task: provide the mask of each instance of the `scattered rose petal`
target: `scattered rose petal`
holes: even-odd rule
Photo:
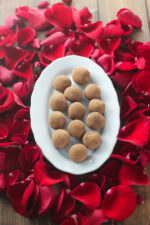
[[[65,4],[70,5],[71,5],[72,1],[73,0],[62,0]]]
[[[29,11],[29,7],[27,6],[23,6],[19,7],[15,9],[16,15],[16,16],[21,17],[27,20],[29,15],[28,13]]]
[[[92,15],[88,8],[87,7],[83,7],[79,12],[80,17],[82,25],[83,24],[87,24],[88,23],[91,18],[92,20]]]
[[[21,81],[14,84],[13,87],[14,92],[24,101],[27,101],[31,95],[33,89],[33,85],[31,81],[29,80],[26,81],[28,82],[23,82]]]
[[[0,65],[0,80],[2,83],[6,85],[10,83],[14,80],[14,75],[13,75],[11,70],[9,70],[6,68]]]
[[[120,72],[116,72],[113,76],[112,74],[111,78],[116,85],[123,90],[126,88],[127,88],[127,87],[131,81],[131,80],[133,76],[133,72],[127,71],[118,71]]]
[[[47,8],[45,7],[49,6],[49,2],[44,0],[43,0],[36,6],[39,8]]]
[[[39,38],[35,38],[30,42],[30,46],[35,49],[39,49],[40,48],[40,44],[41,42]]]
[[[104,39],[109,38],[119,37],[121,36],[125,33],[124,32],[119,21],[120,20],[113,20],[105,26],[103,30],[102,37],[103,39],[106,38]]]
[[[0,140],[5,139],[8,135],[8,130],[7,126],[3,123],[0,123]]]
[[[14,98],[12,90],[8,88],[9,89],[4,88],[1,83],[0,86],[0,113],[3,113],[9,110],[13,107],[14,103]]]
[[[19,17],[18,17],[14,15],[10,15],[6,18],[5,25],[7,28],[11,28],[15,25],[20,23],[20,21]]]
[[[82,26],[79,27],[82,32],[88,37],[94,39],[98,38],[102,32],[103,28],[102,23],[101,21],[97,21],[99,22],[92,23]]]
[[[21,47],[31,42],[34,38],[36,34],[35,33],[34,29],[33,28],[23,27],[25,28],[21,28],[19,31],[18,38],[18,43],[20,47]]]
[[[137,108],[137,105],[135,101],[129,96],[124,96],[124,97],[121,104],[121,110],[120,115],[121,113],[121,118],[125,118],[126,117],[133,111]]]
[[[115,64],[113,59],[110,55],[104,54],[103,55],[99,57],[97,61],[100,66],[104,69],[104,71],[108,73],[108,75],[110,75],[114,72],[115,68]]]
[[[66,38],[63,32],[56,32],[54,33],[45,39],[40,43],[41,46],[45,46],[56,45],[64,43],[64,42]]]

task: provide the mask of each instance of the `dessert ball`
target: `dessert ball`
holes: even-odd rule
[[[65,92],[64,91],[67,87],[71,86],[71,82],[70,78],[69,78],[65,75],[60,75],[56,77],[53,82],[53,87],[57,90],[61,92]]]
[[[84,117],[85,113],[85,108],[83,104],[79,102],[75,102],[71,104],[68,109],[68,116],[72,119],[82,119]]]
[[[62,129],[59,129],[55,131],[52,135],[52,141],[53,145],[57,148],[65,148],[69,145],[70,141],[70,137],[67,131]]]
[[[85,88],[84,93],[85,97],[90,100],[93,99],[98,99],[100,97],[101,91],[99,87],[95,84],[90,84]]]
[[[89,111],[91,112],[95,112],[104,113],[105,109],[105,102],[101,100],[97,99],[94,99],[90,101],[89,104]]]
[[[68,155],[70,159],[76,162],[80,162],[84,161],[87,157],[88,153],[87,148],[82,144],[76,144],[72,146],[69,150]]]
[[[67,99],[72,102],[79,101],[81,100],[82,96],[82,92],[80,88],[76,86],[71,86],[67,88],[66,87],[64,94]]]
[[[94,130],[102,129],[104,127],[105,121],[104,116],[98,112],[93,112],[89,114],[86,119],[86,123],[88,127]]]
[[[49,126],[54,129],[60,129],[65,127],[67,121],[65,116],[62,112],[58,111],[55,111],[51,113],[49,117],[49,121],[47,122],[49,122]]]
[[[58,93],[53,94],[51,98],[49,100],[49,104],[50,108],[54,111],[64,111],[67,105],[67,101],[65,97],[62,93],[56,92]]]
[[[82,67],[76,67],[72,72],[72,76],[74,81],[78,84],[81,85],[88,83],[90,80],[90,73],[86,68]]]
[[[70,134],[72,136],[79,139],[84,135],[85,131],[85,126],[83,122],[79,120],[74,120],[70,122],[68,126],[68,131]]]
[[[98,148],[101,142],[101,137],[99,133],[95,131],[88,131],[90,132],[86,132],[83,137],[83,144],[89,149],[94,150]]]

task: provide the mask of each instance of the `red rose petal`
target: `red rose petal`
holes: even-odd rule
[[[71,5],[72,1],[73,0],[62,0],[65,4],[70,5]]]
[[[121,23],[125,25],[129,25],[139,28],[141,28],[142,24],[141,19],[130,10],[125,8],[122,8],[122,9],[118,11],[117,16]]]
[[[58,173],[60,172],[55,172],[51,171],[49,166],[44,162],[40,161],[39,161],[35,164],[34,169],[34,174],[36,183],[43,186],[44,185],[50,185],[58,183],[62,181],[63,181],[63,180],[60,174]]]
[[[120,20],[113,20],[105,26],[103,30],[102,37],[103,39],[110,38],[119,37],[123,35],[124,33],[124,32],[119,21]]]
[[[115,38],[113,39],[105,39],[107,40],[103,39],[105,40],[99,39],[97,39],[97,42],[100,49],[103,54],[108,54],[112,56],[114,56],[114,53],[116,49],[118,49],[121,43],[121,39],[119,38]]]
[[[3,59],[5,55],[3,48],[0,47],[0,59]]]
[[[110,55],[104,54],[103,55],[99,57],[97,61],[100,66],[104,69],[104,71],[108,73],[108,75],[110,75],[114,72],[115,68],[115,64],[113,59]]]
[[[146,67],[146,60],[143,58],[139,58],[135,63],[136,67],[139,69],[144,70]]]
[[[11,70],[9,70],[6,68],[0,65],[0,80],[2,83],[6,85],[10,83],[14,80],[14,75],[13,75]]]
[[[92,182],[96,183],[99,187],[100,189],[104,186],[105,182],[106,181],[104,176],[99,174],[94,174],[90,176],[89,176],[87,180],[88,182]]]
[[[144,200],[143,200],[142,196],[138,195],[137,196],[137,205],[139,205],[144,204]]]
[[[16,70],[13,69],[12,72],[14,75],[24,79],[28,81],[29,79],[32,83],[34,81],[33,72],[33,68],[32,64],[28,63],[24,64],[23,64]]]
[[[140,167],[136,165],[123,164],[119,172],[119,174],[118,178],[120,182],[120,184],[127,185],[147,185],[149,182],[148,176],[147,176],[142,167]]]
[[[124,36],[126,36],[132,33],[133,31],[133,27],[130,25],[122,25],[122,27],[124,31]]]
[[[39,38],[35,38],[30,42],[30,46],[35,49],[39,49],[40,48],[40,44],[41,42]]]
[[[29,15],[28,16],[29,8],[28,6],[22,6],[15,9],[16,16],[21,17],[27,20]]]
[[[13,87],[14,92],[24,101],[26,101],[30,98],[33,88],[33,83],[29,80],[26,81],[28,82],[21,82],[21,81],[14,84]]]
[[[133,78],[132,82],[134,89],[138,92],[143,93],[149,95],[150,95],[150,72],[145,70],[143,71],[141,71],[136,74]]]
[[[58,32],[60,31],[56,32],[51,35],[47,38],[42,41],[40,45],[43,46],[57,45],[60,44],[65,43],[63,42],[67,39],[66,38],[63,32]]]
[[[8,135],[8,130],[7,126],[3,123],[0,123],[0,139],[5,139]]]
[[[121,110],[120,115],[121,113],[121,118],[125,118],[126,117],[133,111],[137,108],[137,105],[135,101],[129,96],[124,96],[124,97],[121,104]]]
[[[17,105],[23,107],[23,108],[27,108],[27,106],[25,106],[17,94],[13,92],[14,100]]]
[[[89,19],[92,19],[92,15],[88,8],[87,7],[83,7],[79,12],[80,17],[82,25],[83,24],[87,24],[89,21]]]
[[[6,18],[5,25],[7,28],[11,28],[15,25],[20,23],[20,21],[19,17],[18,17],[14,15],[10,15]]]
[[[102,23],[101,21],[97,21],[99,22],[92,23],[82,26],[79,27],[81,32],[82,32],[88,37],[94,39],[98,38],[102,32],[103,28]]]
[[[61,225],[77,225],[77,224],[74,220],[70,219],[64,219],[66,220],[62,221]]]
[[[101,199],[100,189],[99,188],[97,184],[90,182],[85,182],[80,184],[72,190],[72,194],[71,192],[72,197],[76,199],[84,204],[89,208],[96,208],[100,205]]]
[[[142,146],[146,144],[148,142],[149,134],[149,129],[147,121],[144,119],[138,119],[128,124],[122,128],[120,130],[118,136],[118,140],[119,140],[131,143],[138,146]]]
[[[21,47],[31,42],[34,38],[36,34],[34,29],[32,28],[26,27],[24,27],[19,30],[18,39],[18,43],[20,47]]]
[[[14,97],[11,89],[8,89],[4,88],[0,83],[0,113],[3,113],[9,110],[13,107],[14,103]]]
[[[107,217],[117,221],[120,221],[125,219],[135,210],[136,206],[136,196],[133,190],[128,186],[123,185],[119,185],[111,188],[107,191],[104,197],[103,203],[102,205],[102,209],[104,213]]]
[[[37,6],[39,8],[47,8],[45,7],[49,6],[49,2],[45,1],[46,0],[42,0]]]
[[[63,4],[62,3],[59,3],[52,5],[51,8],[47,9],[45,12],[45,16],[48,22],[60,30],[69,29],[72,25],[73,21],[72,12],[71,8],[67,7]]]
[[[128,84],[130,83],[133,76],[133,72],[128,71],[124,72],[126,71],[118,71],[120,72],[116,72],[115,75],[111,76],[111,78],[116,85],[123,90],[126,88],[127,88]]]
[[[133,63],[129,62],[117,62],[116,64],[116,68],[122,71],[130,71],[136,69],[136,67]]]

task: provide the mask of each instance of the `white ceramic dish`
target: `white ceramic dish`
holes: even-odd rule
[[[34,88],[31,99],[31,108],[30,113],[32,130],[36,141],[39,146],[42,150],[44,155],[54,166],[60,170],[74,174],[84,174],[95,170],[99,168],[109,157],[112,152],[117,139],[117,135],[120,125],[120,109],[116,92],[110,79],[100,66],[99,66],[91,60],[87,58],[73,55],[58,59],[53,62],[48,66],[44,69],[40,77],[37,81]],[[100,88],[102,93],[100,98],[105,101],[106,105],[106,110],[104,115],[106,122],[105,127],[100,132],[102,137],[102,141],[100,146],[97,150],[93,151],[89,150],[88,158],[84,162],[78,163],[71,161],[68,157],[67,152],[70,146],[80,141],[76,139],[71,137],[71,143],[67,149],[56,149],[53,145],[51,141],[51,137],[53,130],[48,125],[48,117],[51,111],[48,104],[48,101],[50,97],[55,91],[52,86],[52,83],[55,77],[60,74],[65,74],[71,78],[71,73],[73,69],[78,66],[82,66],[88,69],[91,73],[91,82],[97,84]],[[84,118],[84,122],[88,112],[88,102],[84,97],[82,101],[85,104],[87,112]],[[73,82],[72,83],[74,85],[78,85]],[[85,130],[89,130],[87,126]],[[81,88],[84,89],[86,85]],[[68,105],[70,104],[68,101]]]

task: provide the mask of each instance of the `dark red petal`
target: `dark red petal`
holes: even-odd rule
[[[77,224],[74,220],[70,219],[66,219],[62,221],[60,225],[77,225]]]
[[[60,172],[55,172],[51,171],[49,165],[42,161],[38,161],[35,165],[34,167],[34,171],[35,181],[36,183],[43,186],[44,185],[52,185],[60,182],[64,180],[62,178],[59,173]]]
[[[103,28],[102,22],[101,21],[97,21],[99,22],[92,23],[82,26],[79,27],[81,32],[82,32],[88,37],[94,39],[98,38],[102,32]]]
[[[130,83],[133,76],[133,72],[128,71],[124,72],[126,71],[118,71],[120,72],[116,72],[115,75],[111,76],[111,78],[116,85],[120,88],[124,90],[129,84]]]
[[[55,212],[53,216],[52,220],[57,223],[61,221],[65,218],[69,216],[72,212],[73,213],[75,206],[75,201],[71,196],[71,191],[68,189],[64,189],[63,187],[60,192],[57,199],[56,205]]]
[[[0,123],[0,139],[5,139],[8,135],[8,130],[7,126],[3,123]]]
[[[38,189],[39,187],[39,192],[38,207],[38,215],[41,216],[46,214],[51,208],[54,202],[55,198],[55,192],[53,187],[43,186],[39,186]]]
[[[137,119],[120,129],[118,136],[118,140],[119,140],[131,143],[138,146],[142,146],[146,144],[148,142],[149,134],[149,129],[147,121],[144,119]]]
[[[94,174],[90,176],[87,178],[88,183],[89,182],[93,182],[96,183],[99,187],[100,189],[104,186],[105,182],[106,181],[105,176],[98,174]]]
[[[18,95],[14,92],[13,91],[14,100],[17,105],[23,107],[23,108],[27,108],[27,106],[25,106]]]
[[[2,152],[0,152],[0,171],[4,170],[5,166],[5,162],[7,157],[6,153]]]
[[[133,31],[133,27],[130,25],[122,25],[122,27],[124,31],[124,36],[126,36],[132,33]]]
[[[137,160],[132,160],[129,158],[130,154],[129,155],[129,156],[124,157],[124,156],[116,154],[111,154],[111,158],[113,159],[117,159],[125,163],[132,164],[133,165],[134,163],[134,165],[138,163],[139,162],[139,158],[135,159]]]
[[[100,66],[104,69],[104,71],[108,73],[108,75],[110,75],[114,72],[115,68],[115,64],[113,59],[110,55],[104,54],[103,55],[99,57],[97,61]]]
[[[102,37],[103,39],[110,38],[119,37],[123,35],[124,33],[124,32],[119,21],[120,20],[113,20],[107,24],[104,28],[103,30]]]
[[[77,42],[72,44],[71,49],[70,49],[72,54],[78,55],[86,57],[89,57],[92,53],[94,49],[94,46],[92,41],[91,40],[91,39],[85,37],[81,39]]]
[[[13,171],[8,174],[8,186],[14,185],[17,181],[19,177],[20,173],[19,169],[14,171]]]
[[[45,16],[48,22],[60,30],[69,29],[72,25],[73,21],[72,12],[71,8],[67,7],[63,4],[62,3],[59,3],[52,5],[51,8],[47,9],[45,12]]]
[[[82,24],[84,24],[88,23],[89,19],[92,19],[92,15],[88,8],[86,7],[82,8],[79,12],[79,13],[81,20]]]
[[[49,6],[49,2],[45,1],[47,0],[43,0],[36,6],[39,8],[47,8],[45,7]]]
[[[8,184],[8,178],[7,174],[0,172],[0,192],[5,190],[7,188]]]
[[[116,49],[118,49],[121,43],[121,38],[115,38],[113,39],[105,39],[107,40],[103,39],[105,40],[99,39],[97,39],[97,43],[100,49],[103,54],[108,54],[114,57],[114,53]]]
[[[144,201],[141,195],[137,195],[137,205],[145,204],[144,203]]]
[[[136,196],[133,190],[128,186],[123,185],[119,185],[111,188],[106,192],[102,205],[102,209],[104,213],[107,217],[117,221],[120,221],[125,219],[131,214],[132,214],[136,207]]]
[[[32,83],[34,81],[33,72],[33,65],[30,63],[24,63],[26,64],[22,64],[19,68],[14,70],[13,68],[12,72],[14,75],[24,79],[28,81],[29,79]]]
[[[9,15],[6,19],[5,21],[5,25],[7,28],[11,28],[15,25],[20,23],[20,20],[18,16],[13,15]]]
[[[47,66],[52,62],[46,58],[45,59],[44,51],[39,51],[39,55],[40,63],[44,66],[46,67]]]
[[[35,51],[28,51],[28,54],[25,59],[25,63],[27,63],[33,60],[33,59],[35,55]]]
[[[118,11],[117,16],[120,21],[123,25],[129,25],[139,28],[141,28],[142,24],[141,19],[130,10],[125,8],[122,8],[122,9]]]
[[[125,118],[126,117],[133,111],[137,108],[137,105],[135,101],[129,96],[124,96],[124,97],[121,104],[121,110],[120,115],[121,113],[121,118]]]
[[[56,32],[51,35],[42,41],[40,45],[43,46],[48,46],[49,47],[51,45],[56,45],[64,43],[64,42],[66,39],[66,38],[63,32],[57,31],[59,32]]]
[[[39,49],[40,48],[40,44],[41,42],[39,38],[35,38],[30,42],[30,46],[35,49]]]
[[[14,92],[24,101],[26,101],[30,98],[33,88],[33,84],[30,80],[26,80],[28,81],[24,83],[22,82],[21,81],[14,84],[13,87]]]
[[[71,194],[73,198],[74,198],[86,205],[89,208],[97,208],[99,206],[101,201],[101,197],[100,190],[97,184],[90,182],[85,182],[78,185],[78,186],[73,189]]]
[[[8,67],[8,68],[12,69],[16,68],[17,65],[27,57],[28,53],[28,52],[20,48],[10,47],[5,47],[5,62]]]
[[[18,39],[18,43],[20,47],[21,47],[31,42],[34,38],[36,34],[34,29],[32,28],[26,27],[24,27],[19,30]]]
[[[73,0],[62,0],[65,4],[70,5],[71,5],[72,1]]]
[[[15,9],[16,16],[21,17],[27,20],[28,18],[29,7],[27,6],[22,6]]]
[[[119,174],[118,178],[120,182],[120,184],[127,185],[146,185],[150,182],[149,181],[148,177],[142,167],[140,167],[136,165],[123,164],[119,172]]]
[[[116,64],[116,68],[122,71],[130,71],[136,69],[136,66],[131,62],[117,62]]]
[[[41,10],[31,9],[30,7],[29,11],[28,15],[29,13],[28,19],[29,27],[31,27],[36,30],[39,31],[46,29],[49,27],[50,27],[50,25],[47,21],[44,15],[45,11],[46,10]]]
[[[143,71],[138,72],[133,78],[132,83],[132,84],[134,88],[137,92],[150,95],[150,72],[145,70]]]
[[[3,59],[5,55],[4,50],[4,49],[0,47],[0,59]]]
[[[65,52],[65,48],[63,44],[58,45],[56,48],[55,46],[53,47],[45,48],[45,50],[41,52],[41,53],[46,60],[48,61],[46,62],[50,62],[48,64],[52,61],[56,60],[55,59],[63,57]],[[39,51],[39,53],[40,55],[40,53]],[[39,55],[39,57],[41,56]],[[42,64],[42,61],[41,62]]]
[[[10,83],[14,80],[14,75],[13,75],[11,70],[9,70],[6,68],[0,65],[0,80],[2,83],[6,85]]]
[[[0,85],[0,102],[1,100],[0,109],[0,113],[3,113],[8,110],[12,108],[14,104],[14,98],[13,93],[11,89],[6,89]]]

